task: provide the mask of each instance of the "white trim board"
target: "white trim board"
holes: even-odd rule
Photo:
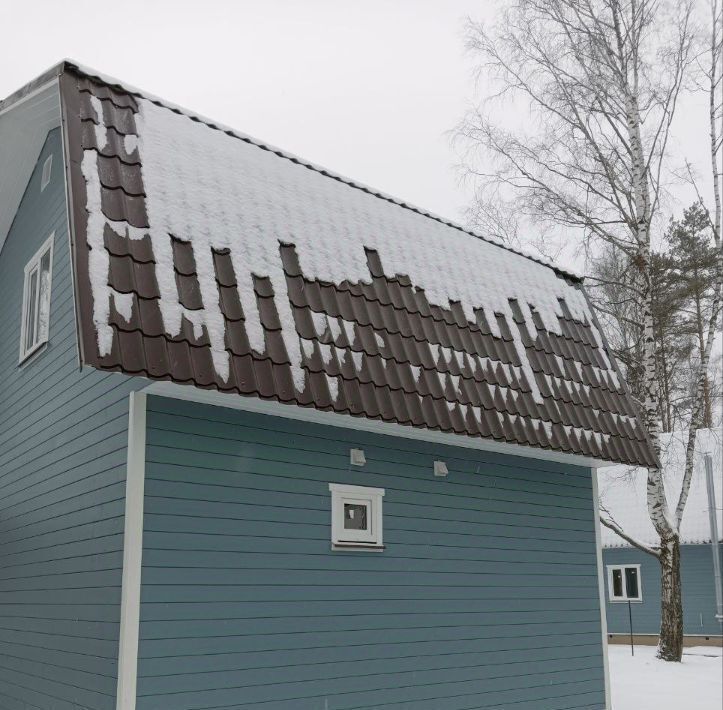
[[[0,117],[12,110],[20,106],[29,100],[34,98],[38,95],[55,85],[59,85],[59,76],[54,76],[46,82],[40,85],[20,98],[8,105],[0,109]]]
[[[57,76],[20,99],[0,110],[0,177],[0,252],[3,247],[49,131],[61,125],[60,96]]]
[[[116,710],[135,710],[136,700],[140,608],[143,537],[143,521],[146,431],[146,395],[142,392],[132,392],[129,397],[129,415],[123,556],[123,563],[117,686]]]
[[[605,693],[605,710],[611,710],[611,689],[608,654],[608,634],[606,614],[606,603],[603,559],[601,541],[601,529],[599,505],[599,496],[597,472],[591,471],[592,485],[593,507],[596,555],[601,627]]]
[[[230,393],[202,389],[192,386],[163,381],[158,381],[141,390],[148,394],[240,410],[288,418],[332,426],[347,428],[385,435],[426,441],[448,446],[468,448],[519,457],[548,461],[594,469],[611,465],[610,462],[531,447],[504,443],[463,435],[404,425],[320,410]]]

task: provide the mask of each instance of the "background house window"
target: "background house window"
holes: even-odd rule
[[[20,361],[24,360],[41,347],[48,340],[52,270],[52,258],[54,234],[52,234],[25,267],[20,352]]]
[[[50,181],[52,169],[52,154],[45,159],[43,166],[40,189],[41,193],[46,188]]]
[[[642,601],[642,593],[640,579],[640,565],[628,565],[608,566],[608,579],[609,597],[610,601]]]
[[[383,530],[382,501],[384,494],[384,489],[337,484],[329,483],[331,494],[331,517],[332,529],[331,540],[333,549],[368,549],[379,550],[383,549]]]

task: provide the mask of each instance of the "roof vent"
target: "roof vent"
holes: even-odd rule
[[[43,166],[40,189],[41,193],[46,188],[50,181],[52,168],[52,154],[50,154],[44,162]]]
[[[434,461],[434,475],[437,477],[446,477],[448,474],[448,468],[446,462],[442,461]]]
[[[351,465],[360,466],[364,466],[366,463],[365,452],[361,449],[354,449],[354,448],[350,450],[350,461]]]

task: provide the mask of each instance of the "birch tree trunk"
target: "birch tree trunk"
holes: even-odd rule
[[[678,528],[673,523],[665,493],[662,471],[659,467],[648,468],[647,487],[647,504],[649,516],[661,540],[659,559],[661,571],[661,618],[657,658],[668,661],[680,661],[682,657],[683,639],[683,615],[680,573],[680,550]],[[641,243],[638,256],[643,284],[644,356],[644,382],[646,423],[656,453],[660,458],[660,421],[658,408],[659,386],[656,369],[656,359],[649,262],[650,252],[648,239]]]
[[[676,534],[666,539],[661,538],[661,544],[659,560],[661,571],[661,620],[659,641],[657,654],[660,659],[668,661],[681,661],[683,646],[683,616],[682,595],[680,571],[680,547],[679,538]]]

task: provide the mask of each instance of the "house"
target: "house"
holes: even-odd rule
[[[723,564],[723,547],[719,544],[723,538],[723,469],[721,462],[723,440],[720,429],[700,429],[696,436],[693,475],[681,527],[681,577],[684,617],[684,641],[685,645],[721,644],[723,619],[719,619],[722,589],[716,594],[715,554]],[[629,643],[631,622],[634,638],[641,643],[656,643],[660,627],[660,566],[656,558],[632,546],[607,527],[602,527],[603,560],[605,567],[608,633],[611,641]],[[657,545],[659,541],[647,512],[646,491],[646,471],[632,467],[619,465],[598,469],[598,481],[601,504],[617,524],[632,538],[650,546]],[[666,494],[671,510],[675,509],[682,485],[687,437],[679,433],[661,435],[661,462],[663,466]],[[707,453],[711,456],[714,498],[712,506],[708,490],[704,458]],[[710,508],[715,510],[717,545],[712,545]]]
[[[593,469],[604,464],[646,465],[656,461],[644,428],[602,336],[578,277],[66,60],[0,104],[0,320],[4,334],[0,356],[0,537],[3,563],[0,573],[0,708],[123,710],[226,708],[284,710],[517,708],[606,708],[605,612],[600,585]]]

